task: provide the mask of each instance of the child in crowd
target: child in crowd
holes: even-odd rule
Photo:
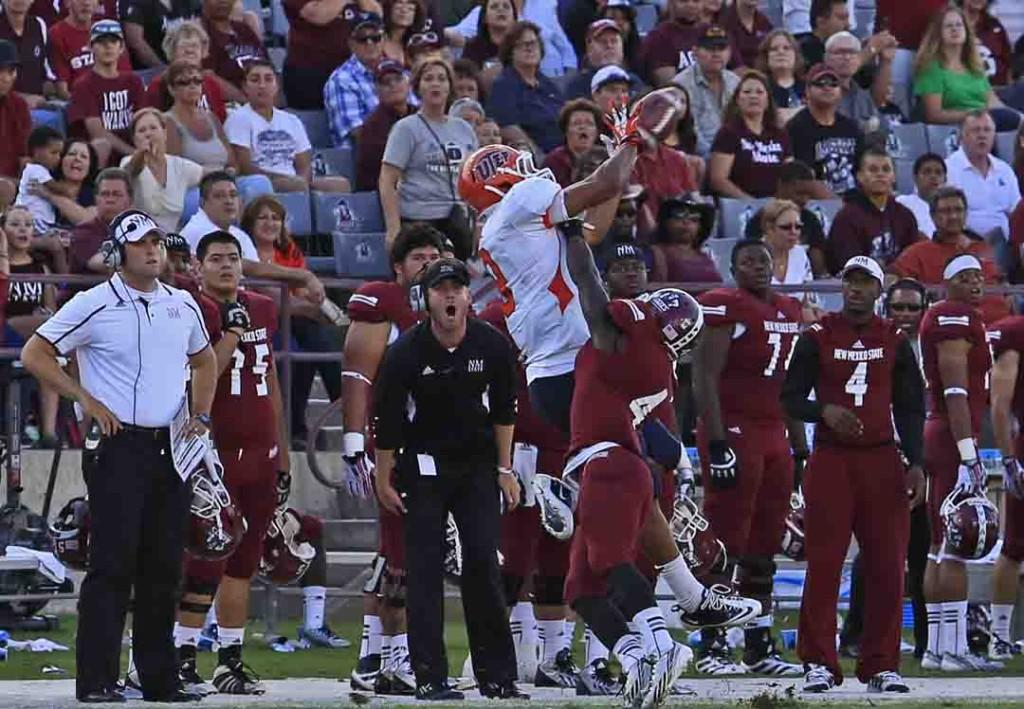
[[[53,206],[42,193],[63,194],[55,183],[52,172],[59,166],[64,143],[64,138],[60,132],[46,125],[40,125],[31,131],[28,138],[29,161],[24,167],[20,182],[16,205],[24,207],[31,214],[36,232],[43,233],[53,228],[56,222],[56,214]]]

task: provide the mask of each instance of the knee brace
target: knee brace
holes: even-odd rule
[[[370,594],[378,596],[382,596],[382,591],[383,581],[387,573],[387,565],[385,557],[377,553],[371,562],[369,568],[370,572],[369,576],[363,586],[362,591],[365,594]]]
[[[204,616],[209,612],[219,584],[198,578],[186,577],[184,592],[179,602],[178,607],[181,612],[200,614]],[[205,600],[196,600],[197,596]]]
[[[381,593],[383,600],[389,608],[400,609],[405,608],[406,602],[406,582],[404,574],[394,574],[389,571],[385,576],[382,584]]]
[[[776,568],[775,561],[771,557],[751,556],[742,559],[737,567],[738,586],[740,594],[762,602],[763,615],[772,611],[772,595],[774,575]]]
[[[525,582],[525,578],[519,575],[502,572],[502,579],[503,588],[506,605],[510,608],[517,603]]]
[[[564,596],[565,576],[550,576],[534,575],[533,579],[534,591],[534,603],[541,605],[562,605],[564,602]]]

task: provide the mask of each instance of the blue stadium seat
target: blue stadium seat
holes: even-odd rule
[[[350,233],[334,232],[333,237],[334,256],[337,275],[345,277],[372,278],[388,277],[391,273],[391,269],[383,232],[361,233]]]
[[[739,239],[737,238],[718,238],[716,239],[710,239],[705,243],[705,247],[710,253],[710,255],[724,281],[728,282],[732,281],[730,265],[732,250]]]
[[[270,0],[270,18],[269,25],[266,29],[270,35],[276,38],[281,42],[286,41],[289,29],[289,23],[285,14],[282,0]]]
[[[808,203],[807,207],[821,222],[824,233],[828,235],[835,216],[842,207],[843,203],[842,200],[837,199],[835,200],[815,200]]]
[[[1008,163],[1013,164],[1015,149],[1016,131],[997,132],[994,152],[996,156]]]
[[[658,22],[658,11],[656,5],[635,5],[636,15],[636,25],[638,33],[642,36],[646,35],[650,30],[654,28]]]
[[[306,236],[313,233],[310,209],[310,197],[308,192],[301,192],[275,193],[275,197],[285,208],[287,216],[286,225],[291,234],[297,236]]]
[[[958,126],[954,125],[940,125],[932,124],[927,126],[929,150],[942,156],[947,157],[959,148]]]
[[[913,193],[915,188],[913,173],[914,160],[896,158],[894,162],[896,171],[896,190],[898,194],[904,195]]]
[[[903,112],[905,116],[910,116],[913,105],[912,85],[913,65],[915,53],[908,49],[897,49],[893,60],[892,67],[891,83],[893,88],[893,99]]]
[[[378,193],[374,192],[334,193],[317,192],[313,191],[312,198],[317,233],[331,233],[335,232],[350,233],[383,232],[385,228]]]
[[[738,238],[744,235],[747,223],[770,200],[766,199],[743,200],[741,199],[723,198],[719,200],[719,236],[725,238]]]
[[[295,114],[303,124],[305,128],[310,142],[314,149],[331,147],[330,136],[326,113],[321,110],[292,110],[291,112]]]
[[[335,260],[333,256],[319,256],[315,257],[307,256],[306,259],[307,266],[314,274],[331,276],[335,274],[336,270]]]
[[[314,171],[317,176],[344,176],[354,183],[355,177],[354,151],[350,148],[327,148],[314,151]]]
[[[922,154],[928,152],[928,137],[925,124],[919,123],[909,123],[894,126],[888,137],[887,144],[887,150],[894,159],[898,160],[902,159],[912,161]]]

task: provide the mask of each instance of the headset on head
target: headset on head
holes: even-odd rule
[[[104,266],[110,270],[116,270],[120,268],[125,260],[125,246],[123,242],[114,237],[110,237],[100,244],[99,251],[102,255]],[[120,222],[127,215],[140,212],[140,210],[132,208],[118,214],[114,218],[109,225],[112,232],[114,225]]]

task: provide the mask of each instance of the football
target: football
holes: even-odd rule
[[[662,88],[647,94],[637,101],[633,109],[632,114],[637,120],[638,127],[659,141],[664,140],[675,125],[682,112],[682,105],[672,88]]]

